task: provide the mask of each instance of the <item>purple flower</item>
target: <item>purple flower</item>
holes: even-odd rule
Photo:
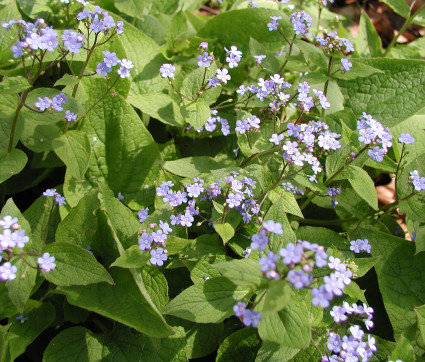
[[[227,81],[231,79],[230,75],[228,74],[228,70],[226,69],[217,69],[217,71],[216,78],[220,81],[225,84],[227,84]]]
[[[18,222],[18,220],[16,217],[14,218],[11,216],[6,216],[1,220],[0,221],[0,225],[2,228],[3,229],[8,229],[12,227],[12,226]]]
[[[74,113],[68,110],[66,110],[65,115],[65,119],[69,122],[71,122],[76,121],[77,117],[78,116]]]
[[[271,251],[269,251],[266,257],[263,257],[259,259],[259,264],[261,265],[260,270],[264,273],[269,270],[272,270],[276,268],[276,263],[278,259],[278,255],[275,254]]]
[[[164,249],[160,247],[156,250],[151,250],[149,254],[153,257],[150,259],[150,263],[153,265],[162,266],[164,261],[168,260],[167,259],[167,255],[164,253]]]
[[[379,162],[382,162],[386,153],[386,150],[381,148],[377,146],[372,149],[369,149],[368,151],[368,155],[371,156],[372,160]]]
[[[258,325],[261,319],[261,315],[260,313],[256,311],[252,311],[248,309],[245,309],[242,315],[242,321],[245,326],[251,326],[256,328]]]
[[[121,78],[125,78],[130,77],[130,68],[131,70],[134,66],[132,62],[132,61],[126,59],[122,59],[117,62],[120,64],[120,67],[117,72],[120,76]]]
[[[56,189],[48,189],[44,192],[43,193],[44,196],[52,197],[56,195]]]
[[[209,67],[211,64],[212,58],[207,52],[203,52],[203,54],[198,56],[198,66],[201,67]]]
[[[58,193],[56,193],[55,197],[55,201],[57,202],[59,206],[65,205],[67,204],[64,197],[62,196]]]
[[[333,273],[329,275],[331,276],[325,276],[324,279],[325,284],[324,286],[326,290],[327,291],[337,296],[341,296],[343,294],[342,290],[344,289],[344,284],[342,280],[343,279],[338,278],[337,273]]]
[[[62,39],[66,48],[67,48],[70,53],[76,53],[76,54],[80,53],[80,49],[82,46],[84,42],[85,38],[83,34],[77,33],[71,30],[64,30],[64,32],[61,36]]]
[[[262,60],[266,58],[266,55],[256,55],[252,56],[255,58],[255,63],[260,64],[261,64]]]
[[[122,34],[124,31],[124,25],[123,21],[117,21],[116,24],[116,33],[118,34]]]
[[[55,269],[56,265],[54,262],[55,261],[55,257],[54,256],[50,256],[50,254],[46,252],[42,256],[37,259],[37,263],[44,272],[49,272]]]
[[[325,285],[322,285],[318,288],[313,288],[311,291],[311,295],[313,296],[312,303],[314,306],[318,306],[319,304],[323,307],[321,308],[326,308],[330,305],[329,301],[333,299],[333,295],[326,290]]]
[[[103,21],[99,20],[99,19],[98,15],[95,15],[95,16],[91,25],[90,24],[90,29],[92,29],[92,30],[95,34],[100,32],[104,30],[105,27],[104,26]]]
[[[163,222],[161,219],[159,222],[159,226],[164,234],[168,234],[168,233],[172,232],[172,229],[170,228],[168,223],[167,222]]]
[[[352,65],[352,63],[346,58],[342,58],[341,61],[342,65],[341,70],[345,71],[349,71],[351,69]]]
[[[235,314],[236,317],[241,318],[243,316],[243,312],[244,312],[246,308],[246,304],[242,302],[238,302],[233,308],[233,310]]]
[[[102,76],[106,77],[108,74],[112,69],[104,62],[97,64],[96,73]]]
[[[55,110],[60,111],[64,110],[63,109],[61,106],[65,104],[66,102],[67,97],[66,96],[64,93],[60,93],[60,94],[53,97],[52,102],[52,106]]]
[[[251,239],[252,240],[251,244],[251,248],[255,250],[258,249],[261,251],[264,251],[267,244],[268,244],[268,240],[269,241],[267,236],[265,230],[260,230],[259,234],[254,234]]]
[[[41,111],[45,111],[46,109],[50,108],[52,101],[47,97],[41,98],[39,97],[37,102],[34,103],[35,107],[39,109]]]
[[[288,279],[291,284],[297,289],[299,289],[310,286],[311,282],[312,283],[313,279],[312,275],[306,273],[302,270],[290,270],[288,273]]]
[[[401,133],[399,139],[398,139],[400,143],[409,144],[413,143],[414,142],[414,138],[408,133]]]
[[[115,52],[103,51],[104,57],[103,63],[110,68],[118,64],[118,59]]]
[[[288,243],[285,248],[281,248],[279,252],[280,256],[283,258],[283,262],[287,265],[294,264],[298,264],[301,260],[304,251],[302,246],[300,245],[295,245],[292,243]]]
[[[263,228],[264,228],[269,232],[280,235],[284,232],[282,230],[282,226],[280,223],[276,223],[272,220],[268,220],[268,221],[263,222]]]
[[[278,20],[282,19],[282,17],[280,16],[271,16],[269,17],[273,20],[267,24],[269,31],[273,31],[278,29],[279,23],[278,25]]]
[[[330,314],[336,323],[338,323],[343,322],[347,320],[347,316],[345,315],[346,309],[340,306],[334,306],[331,311]]]
[[[16,277],[17,267],[12,265],[11,264],[10,262],[6,262],[0,266],[0,281],[7,281],[14,280]]]
[[[163,78],[173,78],[174,76],[174,72],[176,68],[171,64],[165,63],[166,64],[162,64],[160,68],[160,73]]]
[[[144,232],[138,240],[140,250],[148,250],[151,248],[151,244],[153,240],[152,236],[145,232]]]
[[[139,222],[142,223],[148,218],[149,214],[148,215],[149,209],[150,208],[141,208],[143,209],[139,210],[137,216],[138,214]]]
[[[303,11],[299,11],[301,12],[295,12],[290,15],[290,19],[293,25],[294,30],[297,35],[303,34],[307,35],[309,31],[309,27],[313,26],[312,25],[312,17],[307,13]]]

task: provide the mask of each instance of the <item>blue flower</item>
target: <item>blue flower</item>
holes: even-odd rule
[[[150,255],[153,257],[150,259],[150,263],[153,265],[162,266],[164,261],[168,260],[167,259],[167,255],[164,253],[164,249],[160,247],[158,249],[150,251]]]

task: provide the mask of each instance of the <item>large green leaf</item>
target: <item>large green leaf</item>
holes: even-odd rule
[[[233,306],[239,301],[248,295],[249,292],[247,288],[238,287],[226,278],[222,277],[218,277],[206,281],[204,284],[196,284],[186,289],[169,302],[164,309],[164,313],[169,314],[198,323],[218,323],[233,314]]]
[[[73,178],[79,179],[83,178],[88,166],[89,158],[90,160],[91,149],[89,140],[87,136],[84,132],[72,130],[53,140],[52,143],[53,149],[60,159],[64,162]]]
[[[273,234],[269,236],[271,249],[276,252],[290,242],[295,243],[296,241],[296,237],[287,218],[285,211],[285,207],[283,199],[279,198],[269,209],[263,221],[272,220],[281,224],[282,225],[283,235]]]
[[[28,160],[26,154],[22,151],[18,149],[14,149],[11,153],[4,152],[0,152],[0,184],[14,175],[19,173],[25,166]]]
[[[251,259],[235,259],[230,261],[221,263],[213,264],[213,267],[219,271],[222,275],[226,277],[230,280],[235,284],[241,286],[253,288],[259,288],[264,285],[266,281],[260,269],[260,265],[255,261]]]
[[[23,323],[14,320],[9,330],[8,342],[9,344],[11,359],[13,360],[20,355],[25,352],[26,347],[43,331],[48,328],[55,318],[55,309],[51,303],[43,303],[34,300],[30,300],[27,305],[23,313],[23,316],[29,318]]]
[[[149,133],[132,107],[120,96],[115,97],[106,97],[94,107],[85,120],[81,129],[89,138],[92,151],[86,176],[86,180],[92,188],[97,188],[99,182],[106,182],[115,194],[121,193],[125,195],[127,203],[136,202],[150,202],[146,198],[146,186],[151,188],[157,175],[159,166],[156,162],[160,157],[159,149]],[[83,196],[78,189],[80,182],[67,176],[64,187],[65,196],[70,199],[71,206],[75,206],[78,200]],[[83,81],[84,89],[90,99],[98,99],[105,91],[105,83],[93,80]]]
[[[213,158],[205,156],[195,156],[193,157],[182,158],[178,160],[165,162],[164,167],[166,170],[179,176],[193,178],[197,176],[202,173],[208,172],[211,170],[218,169],[224,166],[213,159]]]
[[[260,322],[258,330],[261,338],[265,341],[269,341],[295,348],[305,348],[309,346],[311,335],[309,318],[307,309],[305,303],[301,298],[294,294],[289,302],[281,311],[263,316],[263,320]]]
[[[361,13],[359,25],[359,31],[357,35],[356,42],[356,50],[360,56],[365,57],[378,57],[382,55],[382,47],[381,40],[375,29],[373,24],[367,14],[362,9]]]
[[[293,37],[293,28],[286,14],[275,10],[259,8],[249,8],[225,12],[211,18],[199,32],[200,37],[213,38],[217,38],[217,42],[215,46],[216,51],[223,52],[223,47],[229,48],[232,45],[236,45],[243,53],[248,52],[251,37],[260,42],[268,51],[276,51],[281,48],[283,41],[281,35],[277,32],[270,32],[267,27],[267,24],[270,20],[270,16],[283,16],[279,22],[288,40]],[[250,28],[250,31],[246,31],[247,24],[257,24],[257,26]]]
[[[374,183],[366,171],[359,167],[351,165],[349,165],[347,170],[348,180],[358,195],[364,200],[373,208],[376,210],[378,209],[378,203],[377,192],[375,188]]]
[[[174,99],[167,94],[163,93],[150,93],[146,94],[140,94],[128,97],[128,102],[145,113],[152,117],[157,119],[166,124],[173,126],[181,126],[185,124],[184,119],[181,114],[179,106]]]
[[[216,362],[239,361],[250,361],[254,360],[256,354],[261,344],[261,341],[259,337],[256,329],[250,328],[244,328],[235,332],[226,338],[222,343],[218,349],[217,353]]]
[[[9,139],[10,134],[14,117],[18,102],[18,98],[16,94],[10,93],[0,93],[0,101],[2,105],[0,109],[0,151],[4,152],[8,151]],[[22,115],[19,115],[17,122],[14,139],[13,140],[13,148],[18,143],[20,135],[21,135],[24,123]]]
[[[379,121],[390,127],[394,126],[418,112],[423,106],[425,99],[425,65],[423,61],[417,60],[381,59],[372,59],[364,60],[365,64],[381,69],[385,73],[379,73],[373,74],[368,77],[360,77],[350,80],[339,80],[338,82],[345,99],[345,106],[351,108],[356,115],[358,116],[365,112],[371,115]]]
[[[403,0],[383,0],[383,2],[393,9],[396,13],[407,19],[408,18],[410,17],[410,7],[407,1]]]
[[[65,242],[56,242],[47,245],[45,251],[55,257],[56,268],[52,271],[43,274],[48,281],[60,286],[87,285],[95,283],[105,282],[113,284],[113,279],[99,262],[97,262],[94,256],[88,251],[76,245]]]
[[[10,36],[12,30],[7,31],[4,27],[0,27],[0,46],[2,50],[0,54],[0,66],[3,67],[9,65],[9,61],[14,58],[12,58],[12,52],[10,49],[12,45],[16,42],[15,38]],[[18,8],[16,0],[4,0],[0,5],[0,23],[8,22],[13,19],[17,19],[22,18]]]
[[[93,191],[85,195],[80,201],[77,206],[73,207],[63,221],[58,225],[55,236],[56,241],[61,241],[73,243],[83,248],[90,246],[94,234],[97,228],[97,219],[95,212],[99,209],[100,204],[97,191]]]
[[[182,114],[185,119],[185,121],[189,123],[196,130],[203,126],[207,121],[211,114],[210,109],[207,103],[202,99],[200,99],[195,102],[187,103],[182,109]]]
[[[157,337],[166,337],[172,333],[172,329],[163,321],[162,322],[157,313],[147,301],[141,293],[130,272],[126,270],[118,268],[112,268],[110,271],[116,284],[112,285],[105,283],[100,283],[84,286],[58,287],[66,295],[69,302],[74,305],[97,313],[115,320],[150,336]]]
[[[144,266],[148,262],[150,258],[150,254],[146,251],[140,250],[138,245],[134,245],[128,249],[113,263],[112,263],[110,267],[133,268],[140,268]]]
[[[359,231],[362,238],[367,238],[371,245],[372,256],[382,257],[376,262],[375,269],[378,277],[379,287],[383,299],[384,305],[392,325],[396,339],[407,328],[416,323],[417,317],[414,308],[425,304],[425,291],[423,287],[425,280],[424,273],[422,272],[425,261],[425,254],[421,253],[415,256],[415,248],[414,244],[403,239],[377,231],[363,229]]]

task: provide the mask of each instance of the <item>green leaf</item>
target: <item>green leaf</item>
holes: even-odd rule
[[[14,175],[19,174],[25,166],[28,160],[26,154],[22,151],[18,149],[14,149],[11,153],[4,152],[0,152],[0,184]]]
[[[164,163],[164,168],[168,171],[176,175],[189,178],[193,178],[197,176],[202,173],[208,172],[211,170],[218,169],[224,166],[213,159],[213,158],[205,156],[195,156],[193,157],[188,157],[173,161],[168,161]]]
[[[269,238],[272,251],[276,252],[287,244],[291,242],[296,244],[296,238],[295,234],[290,225],[285,212],[284,202],[282,198],[280,198],[271,206],[264,217],[264,221],[272,220],[272,221],[280,223],[282,225],[283,235],[272,234]]]
[[[360,237],[368,239],[371,245],[372,256],[381,257],[374,267],[377,274],[380,291],[383,299],[384,305],[392,325],[395,337],[400,336],[405,329],[415,324],[417,320],[417,316],[414,310],[415,307],[425,304],[425,291],[423,287],[425,280],[424,275],[422,272],[425,261],[425,254],[421,253],[415,256],[415,247],[413,243],[397,237],[374,230],[360,229]]]
[[[166,41],[167,42],[167,46],[170,50],[174,50],[174,47],[176,42],[183,34],[187,32],[187,21],[183,11],[182,12],[181,10],[176,13],[175,13],[170,22],[168,29]]]
[[[67,73],[63,75],[63,77],[56,81],[56,82],[54,86],[56,86],[54,87],[62,85],[65,86],[69,86],[73,87],[74,86],[80,82],[80,79],[71,75]]]
[[[293,348],[273,342],[263,341],[262,345],[257,354],[255,361],[258,362],[266,362],[271,361],[275,362],[282,361],[287,361],[291,360],[293,356],[297,354],[300,348]]]
[[[153,302],[158,309],[162,310],[169,300],[168,295],[168,284],[166,279],[157,266],[149,265],[145,265],[141,271],[141,275],[143,283],[148,293],[151,297]]]
[[[413,347],[411,341],[402,335],[401,337],[397,342],[396,346],[389,357],[389,360],[393,360],[412,361],[416,360]]]
[[[291,214],[295,215],[301,218],[305,218],[304,217],[296,199],[293,193],[285,190],[272,190],[269,194],[269,198],[273,203],[277,201],[278,199],[282,199],[283,201],[284,211]]]
[[[414,308],[417,318],[418,323],[418,327],[422,337],[423,342],[425,343],[425,305],[422,305],[422,306]]]
[[[217,349],[221,337],[223,333],[223,324],[196,324],[185,321],[183,323],[186,332],[187,344],[187,358],[191,359],[203,357],[208,355]],[[179,320],[179,323],[182,323],[182,320]],[[188,329],[186,326],[187,323]]]
[[[8,340],[11,358],[12,360],[24,353],[27,346],[46,329],[48,328],[55,318],[55,309],[51,303],[43,303],[33,300],[29,300],[23,313],[24,317],[29,318],[23,324],[13,319],[13,323],[9,329],[9,336]]]
[[[94,312],[124,324],[135,329],[140,332],[155,337],[166,337],[172,334],[172,330],[166,323],[161,320],[146,299],[141,293],[138,286],[134,281],[133,275],[127,270],[119,268],[111,268],[111,273],[116,284],[112,285],[105,283],[99,283],[86,286],[59,287],[59,290],[65,294],[69,303]]]
[[[127,328],[116,327],[113,331],[107,334],[94,334],[87,329],[82,327],[71,327],[61,332],[53,338],[43,354],[43,362],[53,362],[58,360],[66,362],[81,360],[90,362],[101,361],[133,361],[137,360],[152,361],[156,351],[156,356],[162,360],[172,360],[176,352],[172,347],[177,339],[182,340],[180,333],[170,339],[161,340],[162,343],[152,345],[152,341],[149,337],[139,334],[134,334]],[[181,343],[181,350],[185,345]],[[154,347],[163,347],[157,349]]]
[[[140,94],[128,97],[128,102],[135,107],[152,117],[157,119],[166,124],[179,127],[183,126],[185,122],[183,117],[181,114],[179,105],[168,94],[160,93],[150,93],[146,94]]]
[[[203,86],[203,82],[212,77],[216,74],[217,67],[213,62],[210,67],[206,68],[202,67],[201,68],[197,68],[188,74],[184,79],[180,90],[182,94],[192,99],[196,99]],[[203,91],[200,97],[200,99],[204,100],[208,105],[216,101],[221,92],[221,85],[213,88]]]
[[[281,311],[271,314],[265,315],[259,325],[258,330],[260,336],[263,341],[269,341],[295,348],[305,348],[309,346],[311,336],[310,325],[307,308],[303,300],[293,293],[289,302]]]
[[[3,105],[0,109],[0,151],[7,152],[8,150],[10,134],[12,126],[12,120],[14,119],[15,113],[18,103],[18,98],[16,94],[12,94],[0,93],[0,103]],[[15,147],[18,142],[23,129],[24,121],[22,115],[20,114],[17,121],[15,133],[12,146]],[[9,20],[8,18],[3,21]],[[0,42],[1,44],[1,37]],[[1,54],[0,57],[1,60]]]
[[[373,182],[368,173],[361,168],[353,165],[349,165],[347,169],[348,180],[358,195],[368,203],[373,209],[378,210],[378,202],[377,193]]]
[[[279,22],[285,35],[289,40],[293,35],[293,28],[286,14],[275,10],[259,8],[248,8],[245,9],[223,12],[216,16],[212,17],[200,31],[199,36],[207,38],[216,38],[215,49],[214,53],[218,54],[223,52],[223,46],[228,48],[232,45],[236,45],[245,55],[249,50],[249,45],[251,37],[260,42],[268,50],[272,52],[280,50],[282,46],[282,38],[278,32],[270,32],[266,26],[251,27],[250,31],[246,31],[246,24],[267,24],[270,20],[270,16],[283,16]]]
[[[95,257],[86,250],[74,244],[63,242],[56,242],[47,245],[45,251],[55,257],[56,268],[52,271],[43,273],[47,280],[59,286],[86,285],[103,282],[113,284],[113,279],[104,268],[101,264],[96,261]]]
[[[160,53],[158,44],[131,24],[118,17],[114,17],[118,20],[123,20],[125,31],[121,34],[119,38],[127,55],[127,59],[132,59],[134,67],[131,71],[132,79],[130,91],[129,95],[132,96],[138,94],[155,93],[160,92],[167,87],[168,83],[165,79],[160,76],[159,69],[162,64],[166,63],[166,59]]]
[[[318,66],[323,69],[327,69],[329,61],[327,57],[324,54],[321,48],[319,48],[312,44],[304,41],[300,39],[295,39],[294,44],[299,48],[301,52],[308,56],[307,57],[306,61],[310,61],[314,64]]]
[[[404,0],[383,0],[383,2],[393,9],[396,13],[400,15],[406,19],[410,17],[410,8],[408,3]]]
[[[226,277],[235,284],[239,286],[248,287],[253,289],[263,287],[266,281],[260,269],[258,262],[251,259],[235,259],[230,261],[214,264],[213,263],[213,267],[219,271],[222,275]]]
[[[8,33],[3,26],[0,30],[0,46],[3,50],[0,54],[0,64],[2,65],[2,69],[5,65],[9,65],[12,58],[12,51],[10,50],[11,46],[16,43],[16,39],[10,36],[10,30]],[[6,22],[12,19],[18,19],[22,16],[18,8],[17,2],[14,0],[4,0],[1,5],[0,14],[0,23]]]
[[[150,4],[150,2],[146,0],[117,0],[114,4],[117,9],[122,13],[132,16],[138,16],[144,13],[144,10],[148,8]]]
[[[89,162],[89,166],[85,176],[85,186],[88,190],[97,188],[99,182],[106,182],[116,196],[119,192],[125,194],[127,204],[134,202],[150,203],[154,198],[146,195],[145,185],[151,188],[158,174],[159,165],[157,161],[160,157],[159,150],[152,137],[143,124],[133,108],[120,96],[103,98],[87,116],[80,130],[85,132],[90,141],[92,152]],[[82,197],[84,193],[79,193],[78,188],[82,184],[75,179],[66,176],[64,187],[65,195],[71,206],[75,206]],[[106,90],[104,83],[94,79],[85,78],[82,83],[89,99],[99,99]]]
[[[83,177],[87,169],[91,153],[90,141],[85,133],[77,130],[71,130],[52,141],[52,145],[53,149],[60,159],[64,162],[67,167],[67,169],[73,177],[79,180]]]
[[[218,255],[216,256],[204,256],[202,257],[191,265],[187,264],[190,269],[190,276],[194,284],[199,284],[199,283],[203,284],[207,278],[211,278],[218,277],[222,275],[215,267],[215,265],[221,262],[228,260],[228,258],[224,255]]]
[[[95,213],[99,209],[100,205],[97,191],[92,191],[84,196],[79,202],[76,207],[73,207],[63,221],[58,225],[55,236],[57,242],[58,241],[69,242],[77,245],[83,248],[90,246],[93,236],[96,231],[98,222]]]
[[[4,77],[3,81],[1,82],[0,83],[0,89],[1,93],[10,93],[8,94],[18,93],[22,92],[24,90],[33,87],[28,82],[26,78],[22,76],[18,76],[14,77]]]
[[[182,109],[182,114],[186,122],[188,122],[196,130],[203,126],[207,121],[211,114],[210,109],[207,103],[203,99],[198,99],[196,102],[192,102],[185,105]]]
[[[225,244],[234,236],[235,232],[234,228],[228,223],[225,223],[221,224],[214,224],[214,228],[217,233],[219,234],[222,239],[224,244]]]
[[[367,77],[360,77],[350,80],[337,80],[345,99],[345,106],[352,109],[354,113],[358,116],[365,112],[372,115],[373,117],[387,126],[392,127],[407,119],[422,109],[425,101],[425,84],[423,80],[425,76],[425,64],[421,61],[415,60],[383,59],[378,58],[363,60],[364,64],[380,69],[385,73],[373,74]]]
[[[296,233],[298,239],[305,240],[314,243],[318,244],[325,247],[334,247],[339,250],[343,250],[345,251],[350,250],[350,245],[346,239],[339,234],[327,228],[321,227],[315,227],[305,226],[299,228]]]
[[[217,353],[216,362],[239,361],[253,361],[259,348],[260,348],[261,342],[256,329],[252,328],[243,328],[233,333],[224,340],[218,349]]]
[[[375,29],[373,24],[368,16],[365,11],[362,10],[361,13],[359,25],[359,31],[357,35],[356,42],[356,50],[360,56],[365,57],[378,57],[382,55],[382,47],[381,40]]]
[[[146,251],[140,250],[138,245],[134,245],[126,250],[115,262],[110,265],[110,267],[133,268],[140,268],[144,266],[148,262],[150,258],[150,254]]]
[[[247,288],[237,287],[225,277],[219,277],[207,280],[204,284],[196,284],[186,289],[168,303],[163,312],[169,314],[198,323],[217,323],[222,321],[233,314],[233,306],[248,295],[249,292]]]
[[[364,291],[361,290],[357,283],[353,282],[352,281],[349,285],[345,286],[344,290],[344,294],[345,294],[355,299],[355,300],[359,300],[363,302],[363,303],[367,303],[366,299],[364,295]]]
[[[276,312],[278,312],[284,308],[291,299],[292,291],[289,285],[286,281],[280,280],[271,280],[264,299],[264,303],[262,305],[261,314],[264,315]]]

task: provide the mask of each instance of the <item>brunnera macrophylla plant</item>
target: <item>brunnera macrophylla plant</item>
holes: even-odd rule
[[[0,236],[1,361],[28,358],[47,361],[62,359],[104,360],[185,361],[189,360],[334,361],[421,360],[425,350],[425,293],[423,289],[425,159],[422,106],[425,97],[423,51],[418,42],[396,46],[398,35],[384,51],[368,16],[362,11],[357,38],[348,32],[348,18],[331,13],[332,2],[312,0],[302,1],[212,1],[204,9],[216,8],[210,17],[197,13],[203,2],[175,0],[137,3],[122,1],[93,3],[76,0],[28,4],[12,0],[0,10],[2,49],[1,55],[0,166],[1,197]],[[421,9],[413,11],[402,1],[384,1],[409,23],[422,24]],[[374,186],[384,177],[394,180],[395,195],[392,203],[382,203]]]

